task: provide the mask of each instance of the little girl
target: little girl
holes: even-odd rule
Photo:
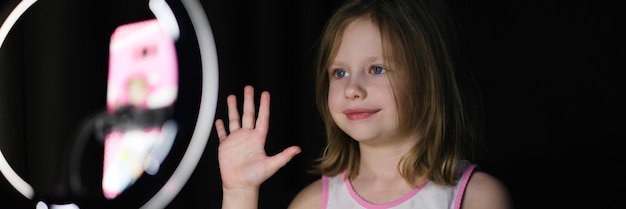
[[[511,208],[507,189],[499,180],[477,168],[471,161],[480,137],[476,135],[476,127],[469,111],[467,98],[462,93],[450,41],[453,35],[448,30],[446,7],[438,0],[356,0],[346,2],[330,19],[320,40],[317,78],[317,103],[326,125],[327,145],[317,167],[322,178],[305,187],[290,204],[290,208],[500,208]],[[222,208],[257,208],[259,186],[301,150],[295,145],[270,158],[263,149],[269,121],[269,92],[261,93],[259,112],[256,122],[252,86],[246,86],[244,92],[243,114],[240,121],[236,98],[232,95],[227,98],[230,135],[228,135],[221,119],[216,120],[216,130],[220,139],[219,160],[224,192]]]

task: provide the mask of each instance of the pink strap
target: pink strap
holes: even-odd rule
[[[476,167],[476,165],[475,164],[471,164],[464,172],[459,186],[459,190],[455,198],[455,204],[454,208],[456,209],[460,209],[463,196],[471,175]]]
[[[321,207],[322,209],[326,209],[327,208],[329,192],[329,178],[326,176],[322,175],[322,195],[322,202]]]

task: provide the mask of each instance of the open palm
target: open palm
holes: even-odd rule
[[[269,125],[269,112],[270,96],[268,92],[262,92],[260,102],[258,116],[255,121],[254,89],[251,85],[244,88],[244,100],[242,117],[239,117],[239,112],[237,108],[237,101],[235,95],[229,95],[227,99],[230,135],[227,133],[224,123],[221,119],[216,120],[215,125],[220,144],[218,150],[218,156],[219,164],[222,180],[222,185],[224,189],[256,189],[297,154],[300,152],[300,148],[296,146],[292,146],[273,156],[267,156],[264,148]]]

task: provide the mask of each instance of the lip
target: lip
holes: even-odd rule
[[[358,108],[354,109],[348,109],[344,111],[343,112],[349,120],[360,120],[368,118],[373,115],[380,111],[380,110]]]

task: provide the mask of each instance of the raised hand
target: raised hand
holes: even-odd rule
[[[244,88],[244,94],[243,113],[240,119],[237,107],[237,98],[233,95],[228,95],[227,102],[230,134],[227,133],[224,123],[222,119],[216,119],[215,126],[219,139],[218,158],[224,192],[224,197],[223,208],[231,207],[234,208],[252,208],[252,204],[256,208],[258,197],[258,190],[261,184],[287,163],[297,154],[301,151],[299,147],[292,146],[273,156],[267,156],[264,147],[269,125],[270,99],[270,94],[265,90],[261,95],[258,116],[255,121],[254,89],[251,85]]]

